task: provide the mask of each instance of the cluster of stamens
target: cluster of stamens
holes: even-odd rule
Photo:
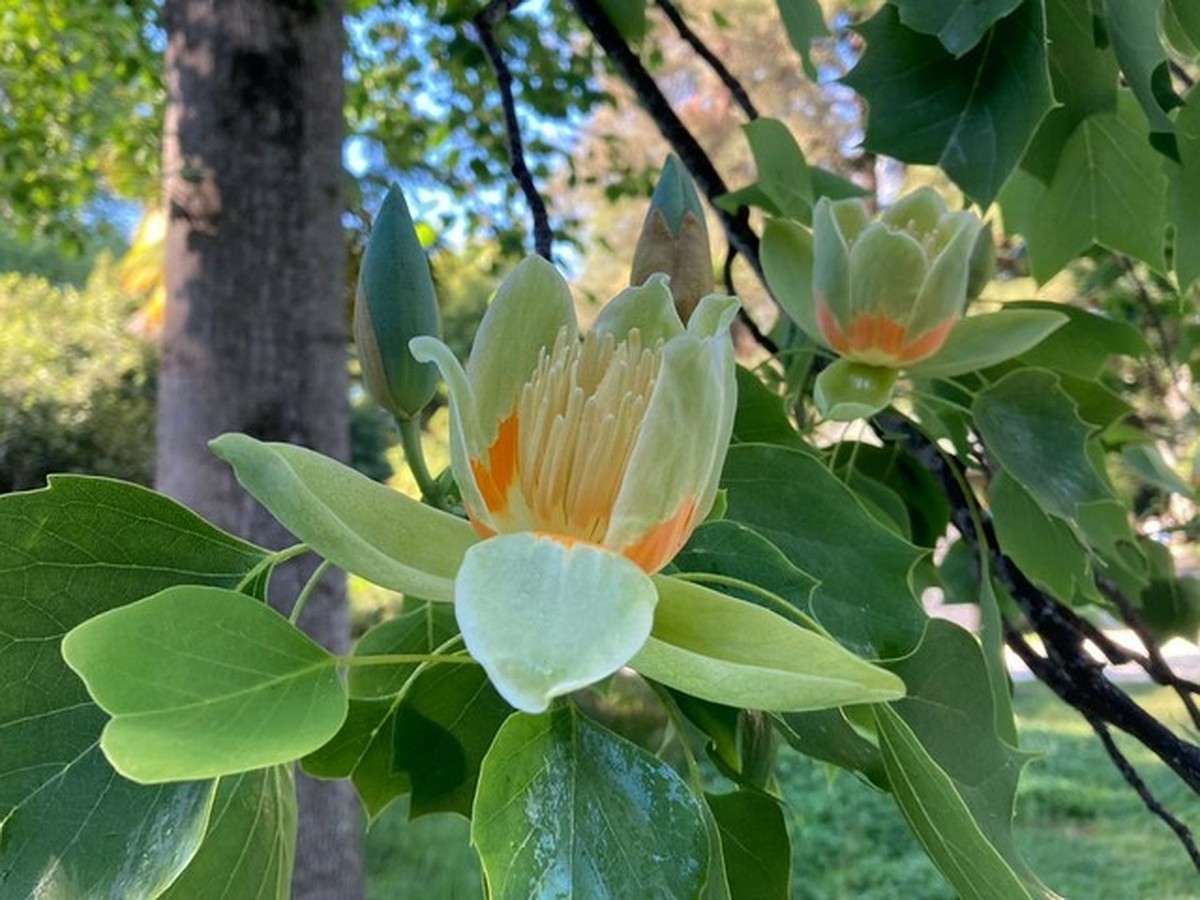
[[[643,348],[639,331],[634,329],[619,343],[610,333],[598,336],[590,333],[581,342],[562,330],[549,354],[544,349],[534,372],[519,394],[517,480],[522,499],[538,530],[598,543],[603,540],[659,370],[661,342],[653,348]]]

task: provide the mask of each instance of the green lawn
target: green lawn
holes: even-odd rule
[[[1200,897],[1200,880],[1172,833],[1146,810],[1114,769],[1085,722],[1039,685],[1020,685],[1016,699],[1025,749],[1046,754],[1027,767],[1018,804],[1017,841],[1030,864],[1050,887],[1066,897],[1095,900],[1177,900]],[[890,800],[854,779],[786,750],[779,764],[794,848],[792,897],[796,900],[895,900],[948,898],[952,895],[913,840]],[[480,898],[478,866],[468,844],[468,823],[456,816],[431,816],[409,823],[404,803],[396,803],[382,815],[367,836],[368,897],[379,900]],[[1167,806],[1200,834],[1200,802],[1160,764],[1150,764],[1149,755],[1124,741],[1123,748]],[[1162,717],[1176,709],[1168,692],[1149,687],[1136,689],[1138,699]]]

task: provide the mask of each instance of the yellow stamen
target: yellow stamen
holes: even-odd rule
[[[518,425],[516,481],[523,503],[510,503],[512,513],[527,510],[530,521],[512,524],[596,543],[603,541],[659,368],[659,348],[643,348],[636,329],[620,344],[610,335],[587,335],[581,343],[561,332],[551,352],[543,354],[530,380],[520,391],[516,419]]]

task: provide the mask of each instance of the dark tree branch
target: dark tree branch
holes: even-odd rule
[[[510,161],[510,169],[524,196],[532,214],[535,246],[536,252],[547,260],[551,259],[553,238],[546,207],[526,163],[520,125],[517,115],[513,93],[513,77],[495,40],[494,27],[519,4],[522,0],[494,0],[472,19],[481,45],[496,75],[505,123]]]
[[[720,59],[689,26],[671,0],[656,0],[657,4],[674,27],[681,39],[691,47],[693,51],[705,61],[723,83],[748,118],[752,121],[758,118],[759,114],[747,92],[740,82],[729,70]]]
[[[1041,639],[1048,654],[1044,657],[1032,652],[1012,627],[1007,630],[1006,639],[1035,675],[1078,711],[1132,735],[1165,763],[1194,791],[1200,794],[1200,748],[1179,737],[1104,676],[1103,667],[1088,655],[1083,643],[1090,637],[1079,628],[1079,617],[1035,586],[1000,550],[990,520],[981,518],[983,534],[977,533],[972,500],[964,494],[957,462],[943,454],[914,424],[895,413],[885,413],[875,420],[889,437],[906,441],[914,455],[937,479],[952,507],[952,522],[977,555],[987,550],[994,572],[1013,597]]]
[[[677,115],[642,63],[604,13],[597,0],[571,0],[576,12],[617,71],[633,90],[639,101],[685,165],[697,185],[714,207],[729,242],[749,263],[766,289],[759,258],[759,240],[744,216],[734,216],[714,205],[715,199],[728,192],[728,188],[706,153]]]

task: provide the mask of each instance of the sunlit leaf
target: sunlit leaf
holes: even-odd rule
[[[100,478],[54,476],[48,489],[0,497],[0,678],[7,687],[0,696],[0,867],[5,873],[4,890],[18,897],[35,896],[38,889],[64,896],[150,896],[177,876],[200,844],[214,787],[210,781],[146,787],[117,776],[97,745],[106,719],[58,653],[62,636],[79,622],[185,580],[233,588],[266,558],[263,551],[219,531],[174,501],[137,486]]]
[[[336,659],[267,605],[240,593],[212,587],[178,586],[91,619],[76,627],[63,639],[62,652],[69,665],[83,678],[96,702],[113,717],[102,732],[101,745],[112,764],[126,777],[145,783],[224,775],[291,761],[322,745],[337,732],[346,715],[347,697],[336,672]]]
[[[1161,158],[1147,142],[1141,111],[1128,91],[1122,91],[1116,112],[1091,114],[1078,125],[1067,140],[1049,186],[1039,203],[1027,238],[1033,275],[1043,283],[1094,244],[1140,259],[1156,271],[1165,272],[1164,247],[1166,219],[1166,183]]]

